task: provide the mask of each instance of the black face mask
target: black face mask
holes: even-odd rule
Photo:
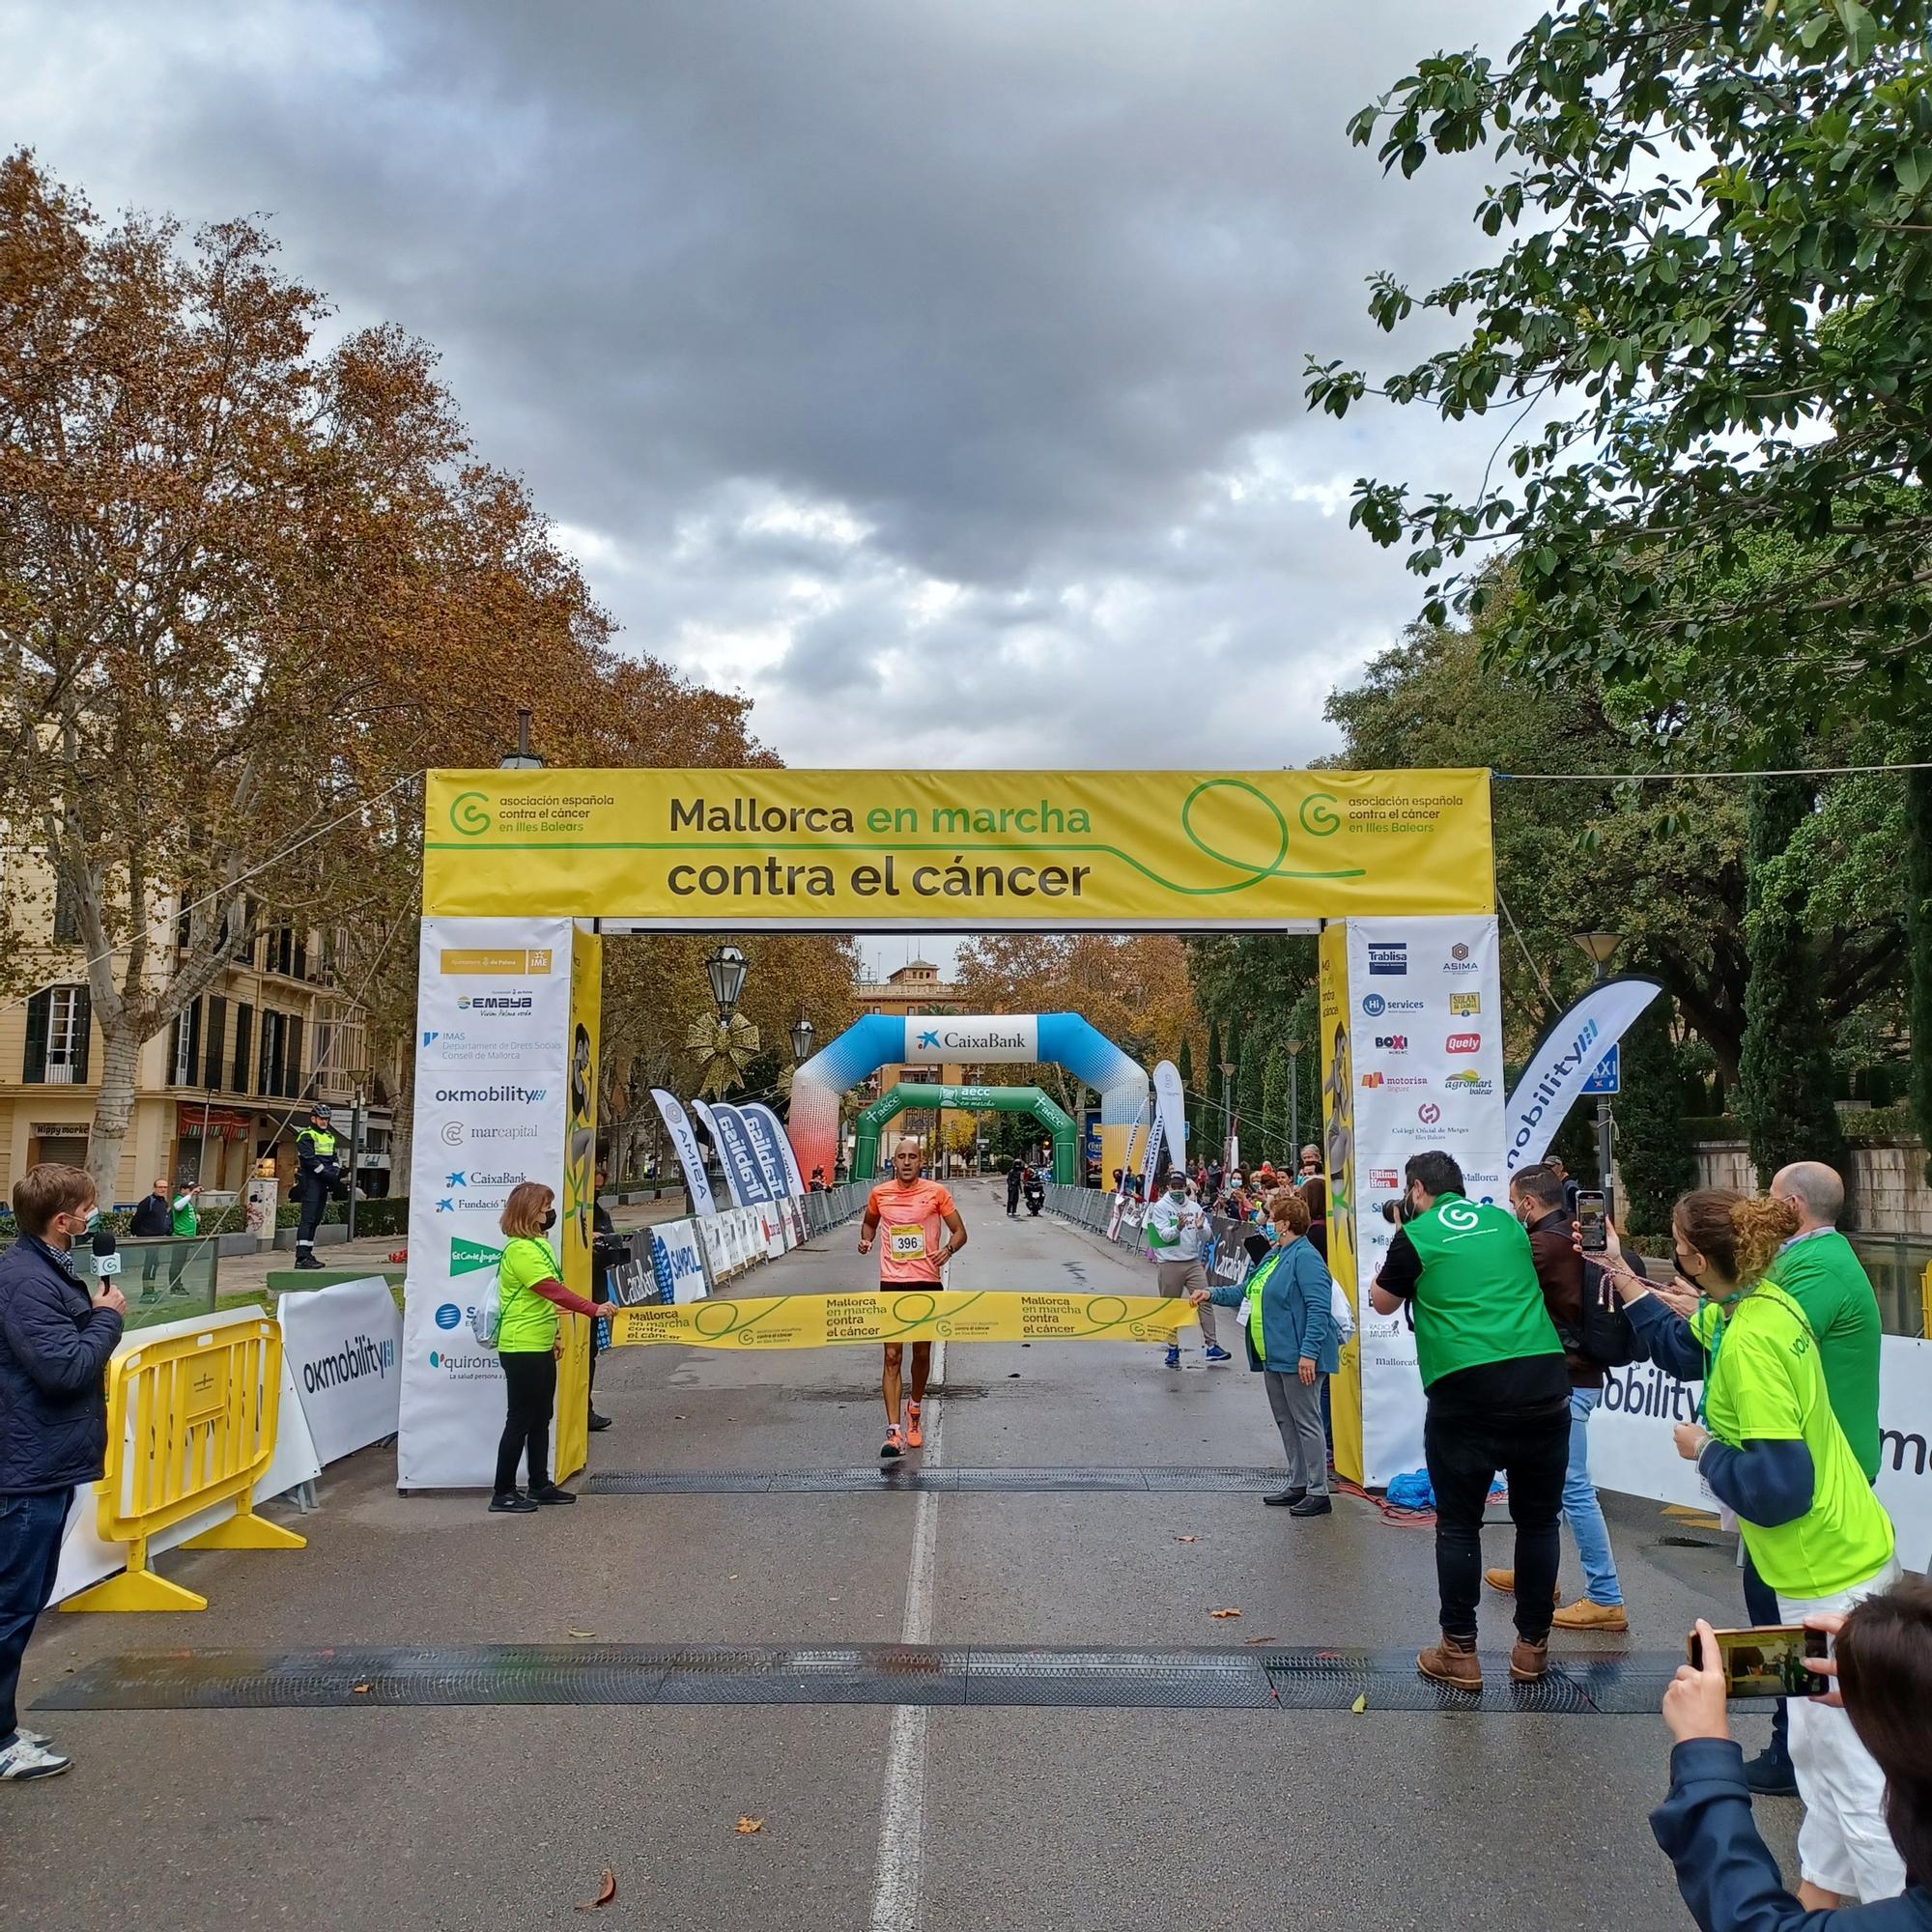
[[[1681,1249],[1673,1247],[1673,1261],[1676,1271],[1682,1278],[1694,1284],[1698,1283],[1698,1274],[1688,1263]]]
[[[540,1223],[541,1230],[546,1233],[554,1227],[557,1219],[556,1211],[553,1208],[547,1210]]]

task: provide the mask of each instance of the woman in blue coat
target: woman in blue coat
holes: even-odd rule
[[[1276,1243],[1243,1282],[1194,1292],[1191,1300],[1242,1309],[1242,1325],[1251,1368],[1264,1373],[1270,1406],[1281,1435],[1291,1472],[1290,1488],[1263,1498],[1267,1505],[1288,1508],[1293,1517],[1311,1517],[1331,1513],[1321,1401],[1321,1378],[1339,1371],[1339,1342],[1332,1315],[1333,1282],[1325,1264],[1305,1236],[1310,1225],[1310,1209],[1298,1191],[1284,1188],[1267,1202]]]

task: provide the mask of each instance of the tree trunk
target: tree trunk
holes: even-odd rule
[[[124,1012],[102,1026],[102,1059],[100,1083],[90,1131],[88,1166],[102,1209],[112,1207],[116,1199],[123,1146],[133,1111],[139,1052],[143,1043],[140,1028]]]
[[[404,1070],[399,1083],[392,1111],[392,1126],[390,1138],[390,1193],[407,1195],[411,1191],[413,1111],[413,1092],[416,1074],[415,1055],[412,1052],[404,1055]]]

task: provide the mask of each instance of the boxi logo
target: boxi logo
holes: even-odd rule
[[[1409,1044],[1406,1035],[1393,1034],[1375,1037],[1374,1043],[1377,1048],[1395,1053],[1406,1053]]]
[[[1406,977],[1407,972],[1406,941],[1385,942],[1369,941],[1368,946],[1368,969],[1371,977]]]

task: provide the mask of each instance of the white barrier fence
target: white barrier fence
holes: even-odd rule
[[[657,1224],[644,1231],[650,1252],[611,1274],[616,1299],[623,1302],[685,1302],[705,1297],[755,1266],[777,1259],[815,1235],[852,1218],[862,1209],[868,1189],[855,1182],[831,1190]]]

